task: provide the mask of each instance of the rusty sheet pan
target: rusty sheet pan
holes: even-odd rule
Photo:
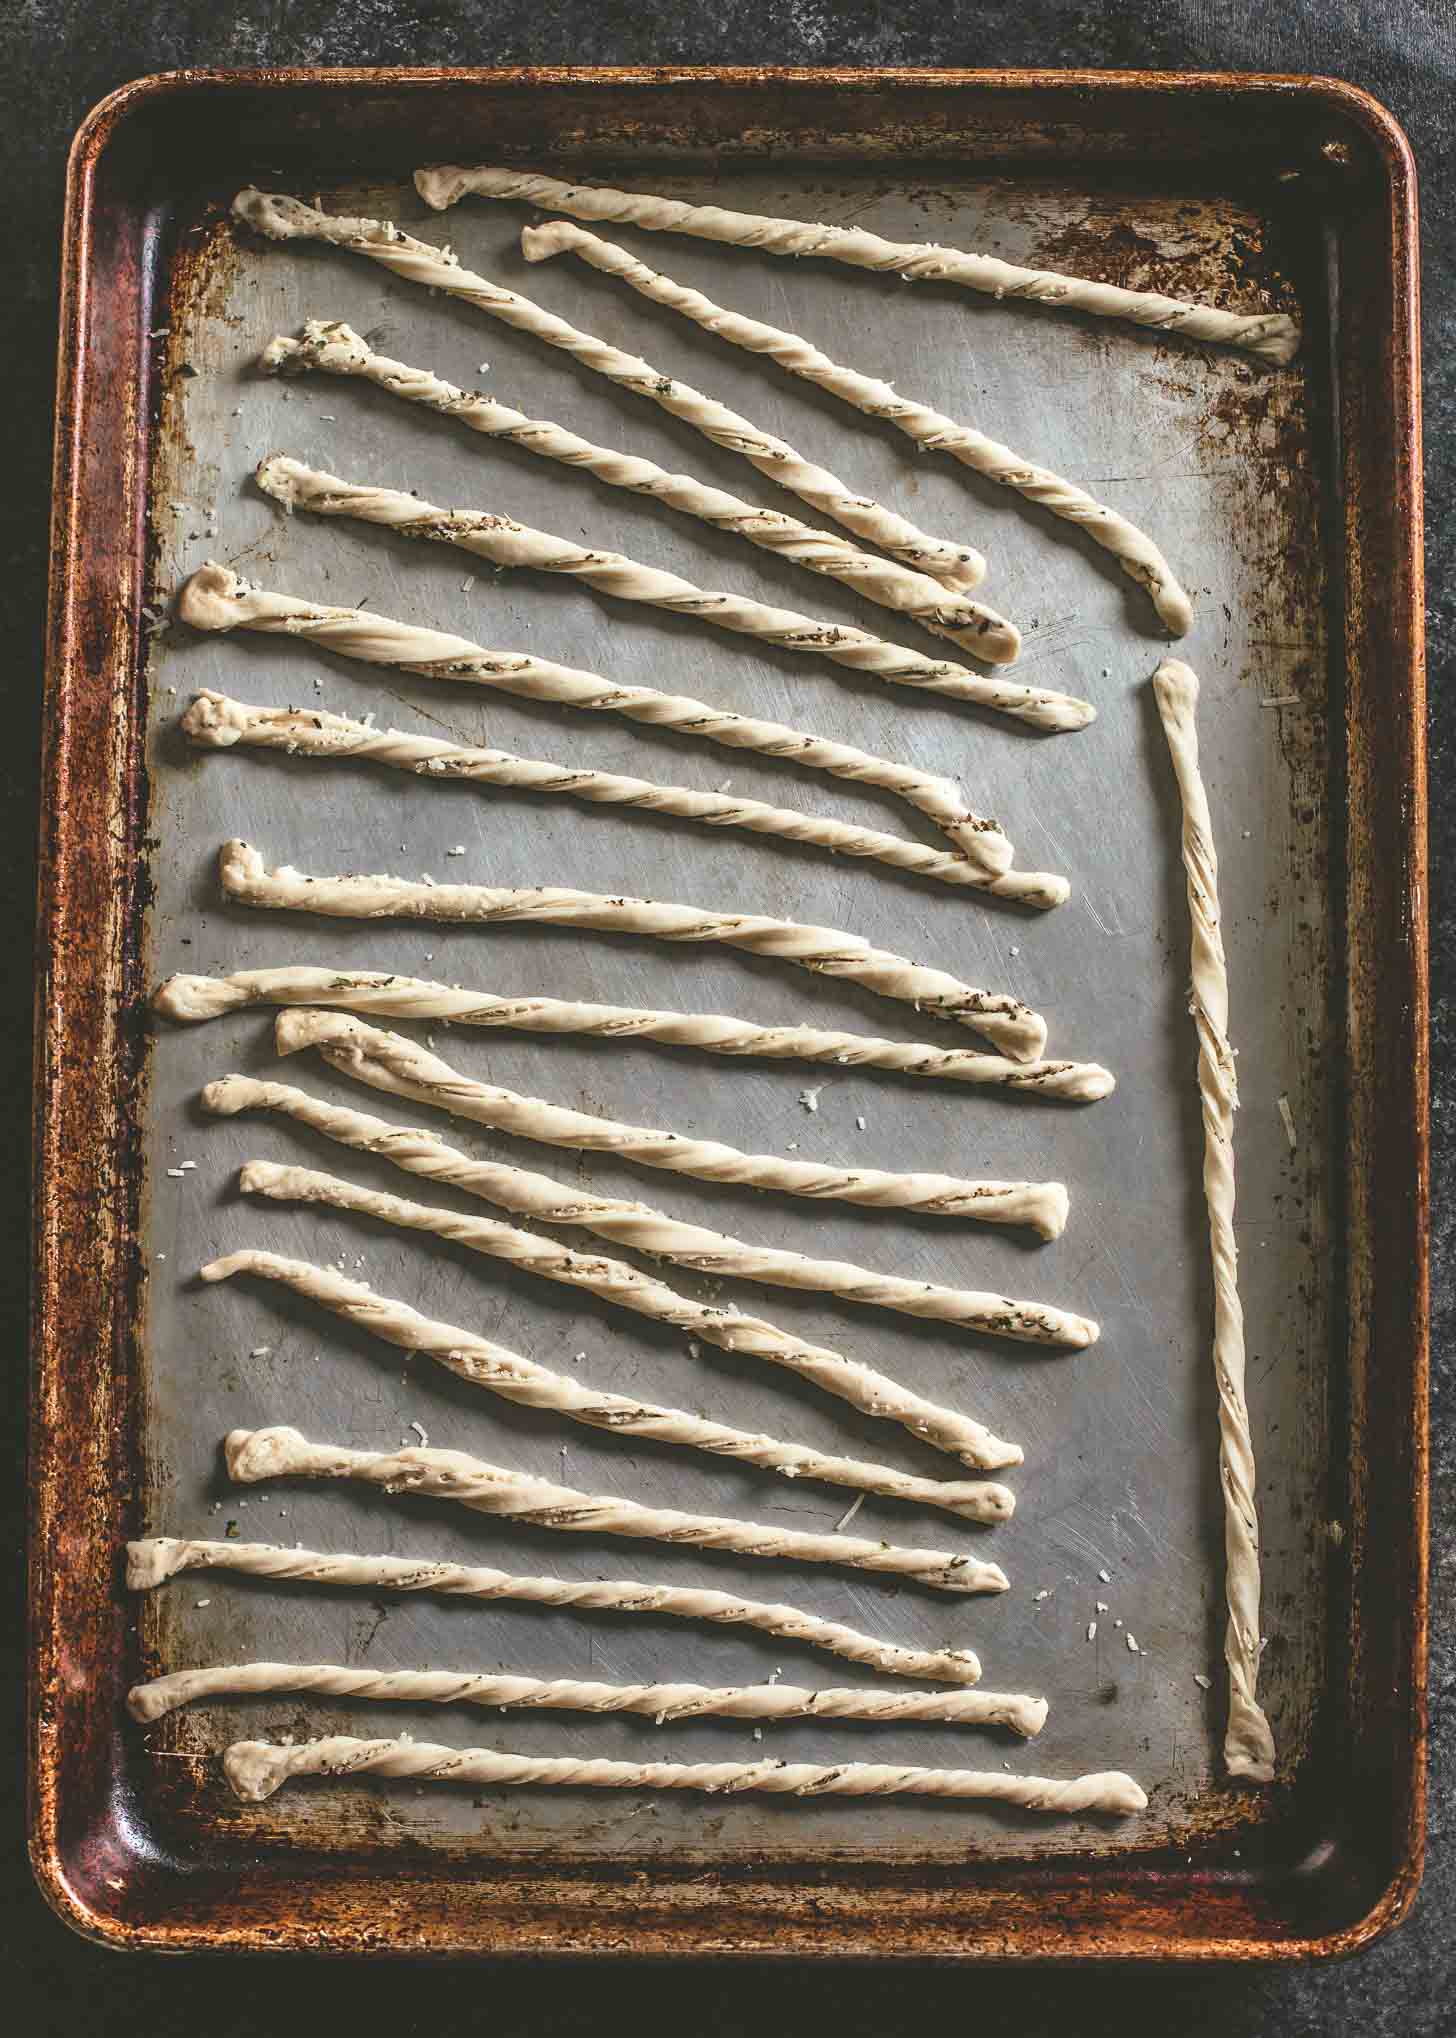
[[[77,139],[69,216],[40,988],[32,1773],[37,1871],[65,1916],[118,1944],[442,1951],[784,1952],[1058,1958],[1299,1954],[1356,1944],[1401,1914],[1420,1872],[1424,1603],[1424,851],[1412,167],[1389,116],[1352,89],[1313,81],[1015,75],[302,73],[148,80],[101,107]],[[229,1427],[291,1421],[315,1438],[378,1448],[428,1438],[601,1491],[827,1529],[853,1496],[608,1437],[498,1404],[254,1282],[202,1289],[196,1267],[245,1242],[323,1260],[590,1381],[934,1474],[946,1463],[777,1374],[381,1226],[240,1199],[241,1160],[296,1158],[423,1199],[472,1207],[262,1118],[209,1122],[195,1095],[217,1073],[274,1069],[270,1013],[158,1032],[143,999],[161,974],[302,961],[392,969],[471,985],[953,1037],[856,994],[741,957],[537,931],[362,926],[225,909],[214,855],[233,834],[301,867],[622,890],[832,923],[1021,995],[1048,1015],[1053,1052],[1109,1061],[1120,1088],[1089,1110],[787,1065],[436,1028],[456,1067],[588,1109],[806,1156],[1067,1180],[1073,1220],[1052,1247],[996,1231],[754,1197],[451,1129],[455,1141],[739,1232],[920,1275],[1048,1298],[1098,1317],[1104,1336],[1086,1357],[1040,1356],[804,1295],[669,1276],[875,1363],[1024,1444],[1016,1520],[993,1533],[867,1500],[861,1533],[972,1546],[1012,1575],[1001,1599],[956,1600],[843,1574],[530,1532],[344,1488],[231,1489],[217,1447]],[[1263,1695],[1281,1748],[1279,1784],[1254,1794],[1222,1777],[1222,1571],[1203,1203],[1176,805],[1147,679],[1163,647],[1146,598],[1075,534],[567,262],[526,269],[513,205],[426,214],[407,169],[446,156],[534,161],[751,209],[846,222],[1302,317],[1307,345],[1291,369],[952,292],[610,229],[659,265],[1069,472],[1153,532],[1194,594],[1204,756],[1220,841],[1241,1077],[1240,1236],[1265,1563]],[[393,220],[726,401],[992,563],[983,592],[1026,632],[1017,675],[1093,698],[1093,728],[1054,740],[918,696],[340,520],[282,519],[250,481],[267,451],[593,540],[717,584],[931,645],[850,596],[678,518],[348,383],[262,379],[257,352],[309,316],[346,319],[386,352],[762,501],[768,486],[689,431],[526,339],[337,252],[267,247],[232,229],[225,203],[248,180]],[[406,728],[875,819],[873,803],[786,767],[255,639],[206,639],[148,618],[208,555],[288,592],[353,603],[805,725],[956,776],[1009,830],[1020,865],[1065,871],[1073,902],[1043,917],[746,837],[354,768],[189,752],[176,716],[201,684],[269,705],[311,701]],[[196,1708],[141,1733],[119,1702],[138,1674],[251,1656],[647,1679],[826,1681],[825,1659],[740,1631],[336,1593],[201,1574],[136,1601],[118,1583],[126,1535],[223,1533],[456,1558],[582,1577],[635,1575],[785,1597],[901,1641],[975,1646],[990,1688],[1044,1690],[1052,1717],[1028,1747],[942,1727],[779,1726],[338,1706],[299,1698]],[[968,1807],[322,1784],[239,1807],[213,1757],[230,1739],[339,1730],[609,1756],[854,1758],[1138,1774],[1152,1803],[1131,1823],[1047,1822]],[[403,1124],[421,1115],[296,1063],[279,1073]]]

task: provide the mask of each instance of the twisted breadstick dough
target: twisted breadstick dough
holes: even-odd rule
[[[307,1743],[280,1746],[254,1741],[235,1742],[224,1754],[224,1771],[235,1795],[248,1802],[264,1801],[290,1780],[306,1776],[348,1776],[365,1773],[486,1786],[542,1785],[574,1788],[689,1789],[717,1795],[753,1791],[802,1796],[877,1796],[907,1792],[937,1798],[984,1799],[1063,1816],[1091,1812],[1125,1815],[1144,1809],[1148,1800],[1134,1779],[1120,1772],[1096,1773],[1065,1781],[1003,1773],[850,1762],[828,1765],[771,1761],[683,1764],[572,1757],[518,1757],[487,1749],[462,1749],[415,1741],[334,1736]]]
[[[611,1154],[703,1180],[726,1181],[769,1191],[883,1208],[912,1208],[932,1214],[1027,1225],[1044,1238],[1059,1236],[1065,1225],[1069,1198],[1061,1183],[978,1182],[930,1173],[899,1174],[875,1169],[845,1169],[769,1155],[747,1155],[721,1143],[611,1121],[463,1077],[417,1043],[347,1015],[307,1009],[281,1011],[274,1025],[280,1055],[313,1048],[343,1072],[371,1086],[538,1143]]]
[[[1271,1728],[1255,1697],[1260,1657],[1260,1557],[1253,1446],[1246,1399],[1243,1315],[1237,1285],[1233,1116],[1239,1102],[1234,1052],[1228,1038],[1228,981],[1218,894],[1218,868],[1209,807],[1200,771],[1196,717],[1199,681],[1188,665],[1169,659],[1158,667],[1153,683],[1183,807],[1182,847],[1192,932],[1191,1011],[1198,1036],[1198,1073],[1205,1141],[1204,1174],[1214,1285],[1213,1357],[1219,1395],[1220,1477],[1225,1502],[1227,1627],[1225,1645],[1230,1687],[1230,1708],[1224,1750],[1229,1773],[1258,1782],[1273,1781],[1275,1751]]]
[[[941,1722],[1007,1729],[1029,1740],[1040,1732],[1047,1714],[1047,1701],[1024,1695],[974,1691],[898,1693],[840,1688],[808,1688],[779,1684],[713,1687],[684,1682],[617,1685],[601,1681],[453,1671],[384,1671],[334,1665],[260,1662],[179,1671],[132,1687],[126,1702],[133,1719],[148,1724],[192,1702],[221,1696],[300,1692],[357,1700],[642,1714],[663,1722],[710,1716],[771,1722],[808,1717],[881,1722]]]
[[[884,864],[945,883],[987,890],[1029,905],[1050,907],[1064,902],[1070,889],[1063,878],[1024,871],[991,876],[965,853],[939,851],[882,831],[773,806],[754,799],[655,783],[626,775],[563,765],[373,726],[317,708],[263,708],[208,689],[198,693],[181,719],[184,733],[198,746],[222,749],[238,744],[325,759],[363,759],[429,779],[514,788],[547,795],[563,795],[597,805],[622,805],[770,836]]]
[[[134,1590],[153,1590],[174,1576],[196,1569],[221,1569],[257,1576],[371,1590],[421,1591],[490,1601],[500,1599],[594,1611],[670,1616],[757,1629],[784,1640],[803,1643],[887,1674],[970,1686],[980,1680],[980,1663],[971,1650],[920,1650],[878,1641],[849,1627],[787,1605],[762,1602],[714,1590],[619,1581],[568,1581],[542,1576],[516,1576],[491,1568],[389,1556],[334,1554],[262,1544],[161,1537],[128,1543],[127,1585]]]
[[[538,262],[570,250],[602,272],[618,277],[642,295],[671,308],[735,346],[770,357],[790,373],[814,384],[870,416],[889,420],[924,450],[946,452],[969,468],[1015,490],[1065,520],[1081,525],[1150,595],[1160,619],[1174,635],[1183,636],[1192,625],[1192,606],[1160,549],[1134,525],[1061,476],[1031,463],[1001,444],[924,405],[899,396],[889,384],[839,365],[801,337],[726,309],[699,292],[658,273],[628,253],[567,222],[522,230],[522,247],[528,261]]]
[[[451,1024],[619,1039],[644,1039],[730,1056],[802,1060],[842,1067],[871,1067],[919,1077],[998,1086],[1078,1102],[1102,1099],[1116,1087],[1112,1073],[1096,1064],[1053,1061],[1018,1063],[996,1056],[800,1026],[766,1026],[731,1017],[564,1001],[546,997],[504,998],[398,974],[292,966],[237,972],[225,978],[178,974],[164,980],[152,998],[156,1011],[179,1022],[199,1022],[260,1004],[328,1006],[378,1016],[446,1020]]]
[[[299,374],[315,369],[371,382],[399,397],[437,411],[488,437],[506,439],[539,455],[588,472],[612,486],[657,499],[720,530],[738,536],[810,570],[841,581],[883,607],[909,615],[927,629],[978,655],[989,612],[980,602],[948,600],[946,588],[926,574],[857,549],[842,538],[815,529],[789,515],[757,506],[685,474],[668,472],[650,460],[599,446],[548,420],[533,419],[482,393],[465,391],[426,371],[377,354],[348,325],[314,320],[304,326],[302,339],[275,338],[263,353],[263,365],[276,373]]]
[[[821,975],[841,978],[979,1031],[1019,1063],[1038,1060],[1046,1043],[1046,1021],[1013,996],[976,989],[943,972],[876,948],[851,933],[759,915],[735,915],[622,895],[606,896],[562,887],[520,888],[427,884],[384,875],[313,878],[284,865],[269,873],[258,850],[234,838],[219,851],[219,873],[224,894],[242,904],[347,918],[406,918],[458,923],[532,922],[584,927],[670,941],[716,943],[782,959]]]
[[[416,240],[391,223],[359,218],[331,217],[286,196],[249,189],[237,194],[233,215],[272,240],[316,239],[370,258],[407,281],[460,298],[486,314],[551,345],[623,389],[656,403],[829,517],[905,563],[958,592],[971,588],[984,576],[985,562],[975,550],[933,537],[874,500],[853,491],[829,471],[803,459],[794,448],[712,398],[660,372],[644,360],[606,344],[523,297],[461,266],[453,251]]]
[[[670,1259],[718,1277],[834,1294],[858,1303],[981,1329],[1017,1306],[1005,1298],[881,1274],[848,1262],[822,1260],[780,1248],[752,1245],[704,1227],[673,1219],[641,1203],[571,1189],[550,1178],[503,1163],[470,1158],[427,1131],[402,1127],[319,1100],[290,1086],[233,1075],[208,1084],[201,1095],[204,1108],[224,1116],[258,1108],[278,1110],[346,1146],[386,1158],[401,1169],[456,1188],[541,1223],[580,1226],[651,1256]],[[682,1298],[673,1298],[672,1322],[681,1322]]]
[[[865,230],[761,216],[604,188],[586,188],[545,176],[505,169],[444,166],[415,172],[420,197],[440,211],[468,194],[520,201],[594,220],[626,222],[647,230],[676,232],[783,256],[831,258],[860,268],[897,273],[909,280],[948,281],[1001,298],[1022,298],[1062,308],[1122,319],[1210,343],[1236,346],[1282,364],[1292,358],[1300,343],[1299,326],[1285,314],[1246,315],[1151,292],[1134,291],[1057,272],[1024,268],[990,256],[921,243],[893,243]]]
[[[702,737],[720,745],[791,761],[844,780],[888,790],[936,823],[956,846],[990,872],[1004,871],[1011,861],[1011,845],[995,822],[969,811],[957,787],[946,780],[780,724],[719,710],[688,696],[662,694],[649,687],[620,685],[595,674],[519,653],[487,650],[466,640],[357,609],[332,608],[250,587],[227,567],[209,562],[183,584],[176,611],[192,628],[226,632],[236,627],[303,638],[359,661],[396,666],[414,676],[483,684],[520,697],[557,702],[590,711],[617,713],[632,721]]]
[[[386,1454],[313,1444],[292,1427],[281,1426],[257,1431],[232,1430],[224,1442],[230,1477],[241,1483],[269,1482],[285,1476],[358,1479],[392,1493],[413,1492],[454,1501],[474,1510],[554,1530],[658,1540],[764,1558],[838,1565],[908,1578],[933,1589],[956,1593],[1000,1592],[1009,1588],[1001,1568],[962,1554],[902,1547],[850,1536],[812,1533],[654,1507],[608,1496],[593,1496],[538,1478],[509,1471],[461,1453],[417,1446]]]
[[[515,1403],[561,1413],[588,1426],[731,1457],[782,1474],[942,1508],[967,1519],[994,1521],[1009,1519],[1015,1499],[1005,1487],[982,1482],[941,1483],[746,1432],[676,1410],[583,1386],[480,1336],[427,1317],[333,1270],[251,1249],[214,1261],[202,1269],[202,1279],[215,1282],[246,1273],[272,1280],[400,1348],[425,1353],[457,1376]],[[589,1284],[589,1275],[543,1241],[481,1220],[466,1220],[476,1231],[446,1231],[451,1212],[431,1211],[305,1170],[252,1163],[241,1171],[244,1191],[359,1210],[387,1221],[433,1230],[552,1278]]]

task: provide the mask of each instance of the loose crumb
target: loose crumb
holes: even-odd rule
[[[1096,1637],[1098,1629],[1098,1622],[1094,1619],[1088,1623],[1086,1631],[1086,1638],[1088,1642],[1092,1642]]]
[[[856,1116],[856,1126],[858,1130],[863,1131],[867,1129],[867,1123],[866,1118],[862,1115]]]
[[[1126,1635],[1126,1645],[1130,1653],[1142,1653],[1140,1647],[1130,1630]]]
[[[1096,1601],[1096,1612],[1103,1615],[1109,1611],[1109,1607],[1107,1603]]]
[[[198,1610],[204,1609],[211,1605],[211,1601],[209,1597],[205,1597],[199,1599],[194,1602],[195,1606]]]
[[[845,1513],[836,1523],[836,1532],[841,1532],[855,1519],[863,1504],[865,1495],[860,1493]]]
[[[176,1179],[184,1179],[184,1171],[180,1168],[174,1167],[170,1167],[166,1170],[168,1177]]]
[[[411,1419],[408,1426],[418,1435],[420,1447],[428,1447],[429,1441],[428,1435],[423,1425],[416,1420]]]
[[[1100,1569],[1098,1573],[1099,1579],[1103,1582],[1110,1582],[1110,1572],[1105,1569]]]
[[[259,1359],[268,1357],[272,1355],[272,1346],[262,1345],[251,1349],[249,1355],[253,1359]]]
[[[1203,1673],[1194,1673],[1193,1681],[1203,1690],[1208,1692],[1212,1687],[1212,1679]]]
[[[1287,1094],[1281,1094],[1277,1100],[1277,1108],[1282,1121],[1290,1150],[1296,1151],[1298,1143],[1297,1133],[1289,1100]]]
[[[798,1102],[811,1114],[817,1113],[819,1108],[819,1099],[824,1085],[820,1085],[800,1090]]]
[[[447,857],[463,857],[466,853],[466,846],[463,844],[458,844],[446,850]]]

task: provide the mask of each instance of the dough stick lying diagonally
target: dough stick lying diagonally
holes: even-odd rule
[[[443,1020],[455,1025],[514,1029],[551,1035],[577,1034],[610,1039],[640,1039],[733,1057],[801,1060],[838,1067],[871,1068],[923,1078],[1001,1087],[1076,1103],[1106,1098],[1116,1086],[1111,1072],[1095,1063],[1052,1061],[1020,1063],[998,1056],[796,1025],[767,1026],[730,1016],[613,1006],[535,996],[507,998],[394,973],[283,966],[237,972],[225,977],[178,974],[167,979],[154,994],[154,1009],[175,1022],[204,1022],[237,1010],[269,1004],[331,1007],[379,1017]]]
[[[881,1722],[940,1722],[1007,1729],[1029,1740],[1041,1731],[1048,1709],[1044,1698],[969,1690],[904,1692],[768,1684],[714,1687],[682,1682],[623,1684],[565,1678],[543,1679],[506,1673],[398,1670],[263,1661],[174,1672],[130,1689],[127,1706],[134,1720],[148,1724],[190,1703],[218,1697],[305,1691],[339,1699],[641,1714],[662,1723],[705,1716],[778,1722],[806,1717]]]
[[[269,1279],[400,1348],[428,1355],[454,1374],[511,1402],[561,1413],[588,1426],[731,1457],[792,1478],[802,1477],[867,1493],[936,1506],[973,1520],[1005,1520],[1013,1510],[1013,1496],[1003,1486],[972,1482],[940,1483],[746,1432],[683,1412],[583,1386],[476,1334],[430,1318],[330,1269],[263,1251],[245,1250],[213,1262],[201,1270],[204,1281],[219,1282],[243,1273]],[[284,1199],[291,1196],[357,1210],[403,1224],[422,1219],[447,1219],[450,1212],[429,1211],[303,1170],[252,1163],[241,1172],[243,1189]],[[487,1244],[483,1220],[473,1220],[479,1231],[463,1241],[508,1257],[513,1240],[540,1247],[542,1259],[551,1256],[550,1244],[496,1225],[503,1239]],[[540,1272],[527,1252],[518,1261]]]
[[[648,399],[875,546],[960,594],[975,586],[985,573],[985,562],[975,550],[927,534],[896,513],[850,488],[831,472],[807,461],[791,446],[720,403],[637,357],[600,341],[528,299],[462,267],[452,251],[415,239],[393,224],[370,219],[329,216],[290,197],[248,189],[238,194],[232,209],[237,218],[272,240],[315,239],[366,257],[412,283],[460,298],[483,312],[562,351],[622,389]]]
[[[625,222],[650,231],[675,232],[782,256],[831,258],[861,268],[898,274],[907,279],[955,283],[999,298],[1022,298],[1066,309],[1118,318],[1208,342],[1240,347],[1274,361],[1287,363],[1299,348],[1299,326],[1285,314],[1238,314],[1210,305],[1013,264],[986,255],[922,243],[894,243],[866,230],[750,214],[603,187],[593,188],[506,168],[441,166],[415,172],[419,195],[439,211],[468,194],[520,201],[594,220]]]
[[[1004,445],[924,405],[899,396],[890,385],[838,364],[798,335],[741,315],[653,270],[628,253],[564,221],[522,231],[522,247],[528,261],[538,262],[570,250],[598,269],[623,280],[642,295],[671,308],[735,346],[773,358],[781,367],[873,417],[887,419],[925,450],[945,452],[973,470],[1015,490],[1061,518],[1079,524],[1148,591],[1160,618],[1173,635],[1184,636],[1192,625],[1192,605],[1160,549],[1134,525],[1061,476],[1029,462]]]
[[[861,1305],[895,1309],[912,1316],[982,1329],[1019,1307],[1005,1298],[871,1271],[848,1262],[819,1259],[781,1248],[756,1245],[665,1215],[640,1202],[597,1195],[505,1163],[473,1159],[424,1129],[406,1128],[316,1098],[290,1086],[233,1074],[205,1086],[203,1108],[223,1116],[254,1109],[274,1109],[349,1148],[386,1158],[402,1170],[457,1189],[539,1223],[581,1227],[650,1256],[669,1259],[715,1277],[832,1294]],[[611,1282],[621,1280],[639,1289],[644,1277],[635,1269],[595,1258],[589,1264]],[[683,1309],[698,1307],[664,1290],[660,1298],[672,1312],[666,1319],[683,1325]]]
[[[392,1494],[403,1492],[450,1500],[476,1511],[551,1530],[662,1541],[756,1557],[835,1565],[908,1579],[935,1590],[960,1594],[1006,1591],[1009,1583],[1000,1568],[962,1553],[903,1547],[835,1533],[814,1533],[650,1506],[611,1496],[595,1496],[450,1451],[414,1446],[389,1453],[315,1444],[289,1426],[253,1431],[235,1429],[224,1440],[230,1478],[243,1484],[269,1483],[286,1476],[357,1479]]]
[[[402,399],[439,412],[488,437],[507,440],[539,455],[588,472],[609,485],[652,498],[813,571],[843,582],[879,605],[906,615],[977,656],[988,613],[982,603],[953,599],[942,584],[910,567],[861,551],[841,537],[822,532],[783,512],[762,508],[684,473],[671,473],[650,460],[594,444],[549,420],[531,418],[484,393],[463,390],[427,371],[375,353],[348,324],[311,320],[298,339],[276,336],[264,351],[261,364],[269,371],[297,375],[312,369],[368,381]]]
[[[1046,1022],[1017,998],[972,987],[943,971],[915,963],[844,931],[760,915],[729,914],[673,903],[557,887],[500,887],[430,884],[380,874],[316,878],[283,865],[270,872],[257,849],[235,838],[219,850],[219,876],[225,896],[240,904],[351,919],[419,919],[459,924],[545,923],[687,943],[717,943],[789,961],[818,975],[843,979],[978,1031],[1017,1062],[1038,1061],[1046,1044]]]
[[[258,1803],[297,1777],[372,1774],[486,1787],[551,1786],[568,1788],[689,1789],[716,1795],[753,1791],[798,1796],[878,1796],[903,1793],[946,1799],[988,1800],[1061,1816],[1095,1812],[1124,1816],[1145,1809],[1147,1797],[1133,1778],[1121,1772],[1101,1772],[1063,1781],[1005,1773],[850,1762],[830,1765],[776,1761],[685,1764],[576,1757],[520,1757],[482,1748],[462,1749],[411,1740],[334,1736],[312,1742],[277,1745],[254,1741],[234,1742],[223,1755],[224,1772],[237,1797]]]
[[[920,1649],[880,1641],[847,1626],[784,1604],[759,1601],[722,1591],[617,1580],[566,1580],[545,1576],[514,1575],[493,1568],[395,1556],[330,1553],[255,1543],[158,1537],[127,1544],[127,1586],[134,1590],[151,1590],[191,1570],[214,1569],[340,1588],[418,1592],[491,1601],[502,1600],[630,1615],[665,1616],[749,1627],[783,1640],[808,1645],[884,1674],[968,1686],[979,1682],[981,1667],[973,1651]]]
[[[180,722],[186,736],[201,747],[224,749],[239,745],[332,760],[363,759],[432,780],[511,788],[684,817],[718,827],[740,829],[864,859],[949,884],[978,889],[1046,909],[1065,902],[1070,890],[1065,879],[1048,874],[1017,872],[990,874],[966,853],[939,851],[885,832],[770,805],[753,799],[660,784],[621,774],[559,764],[374,726],[318,708],[269,708],[241,702],[209,689],[198,692]]]
[[[847,745],[757,718],[721,710],[689,696],[664,694],[646,686],[627,685],[525,653],[488,650],[467,640],[360,609],[330,607],[249,586],[225,566],[209,561],[183,585],[177,611],[189,626],[211,632],[238,628],[297,637],[354,660],[397,667],[413,676],[480,684],[514,696],[560,703],[588,711],[616,713],[631,721],[703,738],[727,748],[783,759],[840,779],[890,792],[939,826],[955,846],[993,872],[1008,867],[1012,848],[995,823],[970,811],[956,784],[922,770],[897,764]]]
[[[352,1079],[520,1138],[581,1151],[598,1151],[702,1180],[725,1181],[769,1191],[880,1208],[911,1208],[930,1214],[1028,1226],[1044,1238],[1058,1237],[1065,1227],[1069,1199],[1062,1183],[986,1182],[933,1173],[844,1168],[769,1154],[745,1154],[725,1144],[617,1122],[466,1078],[420,1044],[349,1015],[302,1008],[280,1011],[275,1024],[276,1045],[283,1056],[311,1047]]]

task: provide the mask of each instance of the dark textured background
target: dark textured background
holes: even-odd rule
[[[1161,2026],[1181,2038],[1437,2037],[1456,2032],[1456,1734],[1446,1702],[1456,1684],[1456,1418],[1448,1334],[1456,1301],[1456,1232],[1447,1205],[1453,1155],[1445,1124],[1453,1099],[1447,1016],[1456,946],[1443,886],[1456,835],[1442,798],[1444,770],[1456,746],[1456,40],[1456,0],[1021,0],[969,6],[954,0],[678,0],[661,14],[646,0],[246,0],[232,8],[188,0],[0,0],[0,65],[12,99],[0,132],[0,268],[10,306],[0,328],[6,471],[0,494],[0,642],[6,649],[7,739],[0,752],[0,933],[19,957],[30,943],[59,224],[65,149],[83,113],[114,86],[144,73],[192,64],[808,63],[1193,68],[1332,73],[1368,88],[1401,119],[1417,153],[1423,188],[1433,814],[1435,1051],[1433,1793],[1426,1884],[1411,1921],[1368,1955],[1340,1966],[1298,1972],[988,1976],[810,1969],[650,1971],[628,1965],[431,1971],[122,1957],[84,1945],[49,1914],[28,1879],[17,1759],[0,1776],[0,1997],[27,2038],[71,2030],[213,2038],[313,2030],[347,2016],[358,2033],[573,2033],[602,2028],[777,2034],[812,2020],[835,2038],[886,2037],[927,2023],[1071,2038]],[[0,1302],[9,1362],[0,1372],[0,1549],[5,1552],[0,1634],[18,1634],[23,1594],[24,1251],[30,988],[24,968],[0,973],[0,1099],[12,1127],[13,1163],[0,1178]],[[21,1698],[11,1678],[4,1725],[21,1744]]]

